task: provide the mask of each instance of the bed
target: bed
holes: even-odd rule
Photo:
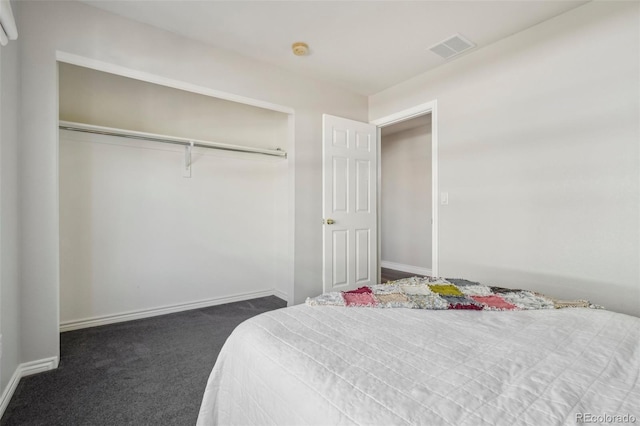
[[[633,423],[640,420],[640,318],[598,309],[576,307],[561,309],[481,310],[467,309],[382,309],[308,303],[262,314],[243,323],[234,330],[221,351],[208,381],[198,419],[198,425],[339,425],[346,424],[375,425],[540,425],[590,423]]]

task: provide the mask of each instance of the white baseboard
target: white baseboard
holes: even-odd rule
[[[146,318],[173,313],[223,304],[247,300],[274,295],[288,301],[287,294],[275,289],[270,289],[261,291],[241,293],[229,296],[218,297],[199,301],[164,306],[156,308],[146,309],[84,319],[65,321],[60,323],[60,332],[63,332],[92,327]]]
[[[3,415],[18,385],[21,378],[57,368],[59,362],[58,357],[52,357],[20,364],[16,369],[5,389],[3,390],[0,402],[0,418]]]
[[[21,378],[20,373],[20,366],[18,366],[15,371],[6,387],[3,392],[0,401],[0,417],[3,415],[16,389],[20,379]]]
[[[396,270],[404,272],[417,274],[419,275],[432,276],[432,270],[427,268],[403,264],[381,260],[380,265],[385,268]]]
[[[21,371],[21,377],[25,377],[31,375],[55,369],[58,367],[58,357],[52,357],[43,359],[20,364],[19,368]]]

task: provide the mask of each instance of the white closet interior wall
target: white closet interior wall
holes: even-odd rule
[[[288,289],[282,287],[281,273],[286,267],[286,224],[281,219],[287,216],[287,161],[281,158],[197,148],[193,150],[191,178],[183,178],[184,147],[166,144],[60,130],[60,321],[63,329],[77,328],[111,318],[126,318],[128,314],[209,304],[270,294],[286,298]],[[59,67],[61,120],[139,131],[264,148],[287,149],[288,121],[287,114],[205,96],[62,63]]]

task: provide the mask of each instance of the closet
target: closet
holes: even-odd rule
[[[59,120],[60,316],[61,331],[274,294],[286,299],[290,291],[283,276],[288,267],[288,168],[286,156],[289,143],[289,114],[180,90],[59,62]],[[221,144],[250,148],[253,152],[219,149]]]

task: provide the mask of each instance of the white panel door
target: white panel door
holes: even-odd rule
[[[324,114],[323,119],[323,292],[343,291],[377,283],[377,202],[376,198],[377,170],[377,126]]]

